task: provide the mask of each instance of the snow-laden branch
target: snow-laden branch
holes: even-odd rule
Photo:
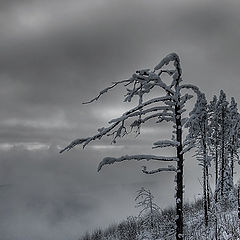
[[[123,121],[131,117],[140,116],[138,115],[143,115],[153,112],[160,111],[164,110],[162,111],[169,111],[174,112],[174,109],[172,107],[166,106],[155,106],[157,107],[153,107],[148,109],[143,110],[140,112],[136,112],[130,113],[126,115],[127,114],[123,114],[121,117],[113,119],[109,121],[110,124],[116,122]],[[159,118],[162,115],[164,115],[164,113],[159,113]]]
[[[168,140],[162,140],[158,141],[152,144],[155,145],[151,148],[156,148],[171,147],[175,147],[179,146],[179,142],[178,141]]]
[[[193,97],[193,95],[185,94],[185,95],[181,97],[180,102],[180,106],[184,106],[185,103]]]
[[[162,97],[159,97],[151,99],[129,110],[122,114],[122,115],[119,119],[126,116],[130,115],[130,114],[135,112],[141,109],[145,106],[155,103],[163,101],[163,102],[168,100],[172,100],[174,99],[170,96],[166,96]],[[112,120],[108,122],[111,123],[115,121],[115,119],[112,119]]]
[[[75,147],[75,146],[83,144],[83,148],[92,141],[97,139],[101,139],[102,137],[108,133],[113,129],[119,124],[122,123],[119,121],[106,128],[102,128],[98,130],[99,132],[99,133],[91,137],[84,138],[80,138],[73,141],[70,144],[60,151],[60,153],[63,153],[64,151],[68,151]]]
[[[100,140],[103,136],[108,134],[111,135],[110,133],[114,128],[120,124],[122,125],[115,131],[116,135],[114,138],[115,141],[116,137],[120,137],[122,131],[123,129],[126,134],[126,129],[123,124],[125,120],[129,118],[134,117],[145,115],[152,112],[161,111],[161,110],[166,111],[163,113],[159,112],[159,113],[148,116],[142,120],[141,121],[141,122],[137,124],[137,120],[132,123],[131,127],[137,126],[144,122],[145,122],[150,119],[156,117],[163,118],[168,117],[172,118],[172,114],[171,113],[167,113],[167,111],[169,111],[173,112],[173,108],[172,108],[168,106],[156,106],[158,107],[153,107],[145,110],[131,113],[132,111],[130,110],[125,113],[119,118],[113,119],[109,122],[110,126],[105,128],[105,127],[98,129],[99,133],[90,137],[84,138],[80,138],[73,141],[66,147],[59,152],[62,153],[67,150],[68,151],[75,147],[75,146],[83,144],[83,148],[84,147],[92,141],[98,139]],[[165,99],[170,99],[167,96],[162,98],[162,101]]]
[[[142,124],[153,118],[157,118],[159,119],[155,122],[158,123],[159,123],[163,121],[170,122],[168,121],[175,122],[175,120],[172,113],[165,112],[163,117],[162,114],[163,113],[158,113],[150,115],[144,118],[138,119],[134,121],[130,124],[131,130],[135,127],[139,127]]]
[[[194,142],[191,143],[187,146],[181,151],[181,154],[184,154],[189,151],[196,146]]]
[[[155,122],[157,123],[161,123],[162,121],[171,122],[175,123],[175,118],[171,115],[167,116],[164,114],[166,116],[159,116],[159,119]]]
[[[160,87],[164,89],[168,94],[174,95],[174,91],[170,88],[172,87],[170,87],[161,80],[159,76],[159,80],[155,83],[155,85]]]
[[[60,153],[63,153],[64,151],[68,151],[75,147],[76,146],[82,144],[88,140],[90,138],[78,138],[80,139],[76,139],[70,143],[70,144],[60,151]]]
[[[147,166],[143,166],[142,171],[143,173],[148,174],[153,174],[165,171],[170,171],[177,172],[177,170],[174,166],[170,165],[168,167],[164,168],[159,168],[154,170],[148,171],[146,167]]]
[[[190,89],[194,91],[197,95],[198,97],[201,93],[202,95],[202,93],[198,87],[194,85],[190,84],[182,84],[180,87],[180,89]]]
[[[174,95],[174,91],[172,90],[170,86],[163,82],[160,76],[163,72],[168,72],[164,70],[161,70],[159,74],[157,74],[153,72],[146,72],[142,73],[138,71],[135,73],[139,73],[137,74],[133,74],[132,77],[133,78],[135,79],[135,84],[131,90],[129,89],[127,89],[128,92],[124,101],[126,102],[126,101],[130,102],[133,96],[138,94],[141,87],[142,86],[136,87],[136,84],[137,82],[142,84],[144,89],[144,93],[149,93],[149,92],[153,87],[157,86],[163,88],[168,94],[173,95]],[[142,75],[145,74],[146,76]],[[173,73],[175,71],[174,69]]]
[[[177,62],[179,63],[180,61],[179,56],[175,53],[171,53],[169,54],[161,60],[161,61],[154,69],[155,71],[161,69],[164,65],[168,65],[171,61]],[[175,66],[176,68],[176,66],[174,63]]]
[[[153,155],[126,155],[118,158],[110,157],[106,157],[100,162],[98,167],[98,171],[100,171],[103,166],[106,165],[112,164],[116,162],[129,161],[134,160],[139,161],[143,160],[150,161],[148,160],[166,161],[178,161],[178,158],[174,157],[157,156]]]
[[[109,87],[106,88],[99,92],[98,96],[86,102],[83,102],[83,104],[88,104],[98,100],[100,97],[102,95],[106,93],[111,89],[112,89],[118,85],[123,83],[127,83],[127,85],[131,83],[133,80],[131,77],[130,79],[126,80],[119,81],[117,82],[113,82],[113,84]]]

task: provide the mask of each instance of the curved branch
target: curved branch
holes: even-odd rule
[[[99,92],[98,96],[86,102],[83,102],[83,104],[88,104],[98,100],[100,97],[102,95],[109,91],[109,90],[114,88],[116,86],[123,83],[127,83],[128,84],[132,82],[134,80],[131,78],[127,80],[117,81],[119,82],[113,82],[113,86],[112,84],[111,86],[106,88]]]
[[[163,97],[159,97],[151,99],[133,108],[122,114],[122,116],[118,118],[110,120],[109,123],[111,123],[117,121],[117,119],[125,118],[126,120],[126,117],[132,113],[133,113],[141,109],[145,106],[155,103],[163,101],[172,100],[174,99],[170,96],[165,96]],[[162,110],[164,110],[168,107],[164,106]]]
[[[158,141],[152,144],[155,145],[151,148],[156,148],[171,147],[177,147],[181,144],[177,141],[169,140],[162,140]]]
[[[179,90],[184,89],[190,89],[194,91],[197,95],[198,97],[201,93],[202,95],[202,93],[198,87],[194,85],[190,84],[184,84],[179,87],[181,89]]]
[[[166,106],[156,106],[158,107],[154,107],[147,109],[146,109],[141,112],[135,112],[135,111],[132,113],[127,114],[123,114],[120,118],[112,119],[112,120],[108,122],[111,123],[115,123],[113,122],[123,121],[131,117],[139,116],[141,113],[141,115],[145,115],[145,114],[157,111],[162,111],[160,110],[167,111],[172,111],[173,113],[174,109],[172,107]],[[163,113],[162,113],[163,115],[165,114]],[[161,114],[160,112],[159,114]]]
[[[70,143],[70,144],[60,151],[60,153],[63,153],[64,151],[68,151],[75,147],[75,146],[83,144],[83,148],[92,141],[97,139],[101,139],[104,135],[106,135],[117,126],[122,123],[127,119],[131,117],[139,116],[140,114],[143,115],[144,115],[150,112],[162,110],[172,110],[172,108],[167,106],[161,106],[157,107],[153,107],[145,110],[141,112],[133,112],[131,115],[131,110],[126,113],[129,113],[127,116],[125,112],[122,116],[122,117],[116,119],[112,119],[109,123],[112,123],[112,125],[106,128],[104,128],[104,127],[98,130],[100,132],[99,133],[91,137],[81,138],[75,140]],[[118,137],[122,129],[124,129],[124,127],[120,127],[119,129],[115,131],[117,134]],[[156,115],[152,116],[150,116],[147,118],[145,119],[147,120],[153,117],[156,117]],[[166,113],[165,115],[169,116],[170,115]],[[159,113],[159,117],[160,115],[162,113]],[[115,137],[114,141],[116,139]]]
[[[166,161],[178,161],[178,158],[174,157],[154,156],[156,155],[126,155],[118,158],[110,157],[105,157],[99,164],[98,169],[98,173],[104,165],[109,165],[114,163],[117,162],[127,161],[134,160],[138,161],[143,160],[150,161],[148,160]]]
[[[154,71],[161,69],[164,65],[168,65],[171,61],[177,62],[179,63],[180,61],[179,56],[175,53],[171,53],[169,54],[161,60],[161,61],[154,69]]]
[[[146,174],[153,174],[165,171],[172,171],[177,172],[177,170],[174,166],[170,165],[172,166],[168,166],[167,168],[159,168],[155,170],[148,171],[146,167],[147,166],[143,166],[142,172]]]
[[[99,133],[91,137],[84,138],[80,138],[73,141],[70,144],[60,151],[60,153],[63,153],[64,151],[68,151],[75,147],[75,146],[83,144],[83,148],[92,141],[97,139],[101,139],[102,137],[108,133],[113,129],[119,124],[122,122],[120,121],[113,124],[109,127],[107,128],[103,128],[99,129]]]

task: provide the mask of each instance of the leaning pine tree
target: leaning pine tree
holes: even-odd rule
[[[183,169],[184,153],[192,148],[192,141],[187,141],[183,145],[183,135],[182,128],[187,120],[181,116],[185,110],[185,103],[192,98],[192,95],[182,93],[183,90],[190,89],[199,95],[199,89],[195,86],[188,84],[182,84],[182,70],[180,64],[180,59],[176,53],[171,53],[164,58],[153,70],[147,69],[137,71],[127,80],[115,82],[109,87],[100,92],[98,96],[87,103],[90,103],[98,99],[102,95],[118,85],[123,84],[126,88],[127,92],[124,102],[131,102],[134,97],[138,97],[138,105],[123,114],[119,118],[113,119],[109,122],[109,126],[98,129],[98,133],[90,137],[76,139],[65,148],[60,153],[71,149],[78,145],[83,144],[84,147],[94,140],[98,140],[105,136],[112,136],[114,144],[117,138],[122,137],[128,133],[126,125],[126,121],[130,121],[130,128],[136,128],[139,132],[142,125],[152,119],[156,119],[157,124],[165,121],[173,123],[173,136],[171,140],[161,140],[154,143],[154,148],[172,147],[176,149],[176,155],[171,157],[155,155],[125,155],[118,158],[108,157],[104,158],[100,163],[97,170],[100,171],[104,165],[112,164],[116,162],[138,160],[171,162],[176,164],[166,167],[162,167],[153,170],[149,170],[145,167],[141,170],[146,174],[152,174],[167,171],[176,173],[176,240],[183,239]],[[153,89],[164,90],[166,95],[145,100],[149,95]],[[172,79],[169,85],[165,83],[162,79],[166,74]],[[166,69],[166,66],[171,63],[171,69]]]

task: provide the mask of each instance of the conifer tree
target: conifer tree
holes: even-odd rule
[[[220,162],[220,169],[217,186],[216,191],[220,194],[217,199],[221,200],[222,205],[227,205],[229,202],[229,195],[233,190],[233,182],[230,165],[229,166],[228,152],[230,136],[230,126],[231,128],[230,122],[231,124],[230,117],[230,113],[227,100],[226,98],[226,94],[221,89],[216,109],[218,119],[217,120],[219,127],[219,140]]]
[[[229,153],[230,161],[230,165],[232,178],[233,180],[234,166],[234,162],[239,158],[238,154],[238,150],[240,146],[240,115],[238,112],[237,104],[234,98],[232,96],[231,101],[231,103],[229,107],[229,109],[230,117],[229,115],[230,120],[230,124],[229,145],[228,149]]]
[[[154,197],[151,192],[151,191],[142,187],[141,189],[137,191],[137,195],[135,199],[136,203],[136,207],[138,207],[142,208],[142,209],[139,214],[139,217],[142,217],[147,224],[150,223],[151,228],[153,229],[154,227],[154,222],[156,217],[160,215],[160,207],[153,201]]]
[[[203,169],[203,196],[204,214],[204,218],[205,226],[208,227],[208,211],[210,207],[209,182],[209,173],[210,159],[208,155],[208,149],[207,147],[209,143],[210,129],[208,125],[208,113],[207,102],[206,98],[204,94],[200,94],[198,98],[194,108],[190,113],[190,117],[186,125],[189,129],[189,133],[187,137],[194,141],[194,145],[196,149],[196,157]]]
[[[219,134],[219,126],[218,122],[217,105],[217,97],[218,96],[214,95],[213,99],[208,106],[209,124],[211,130],[210,135],[211,133],[210,138],[209,147],[211,155],[214,160],[215,164],[215,190],[217,187],[219,172],[219,141],[220,143]],[[215,199],[217,202],[218,197],[217,196],[217,190],[215,193]]]

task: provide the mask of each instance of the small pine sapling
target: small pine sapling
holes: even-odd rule
[[[150,224],[151,229],[155,228],[154,227],[154,222],[156,218],[160,215],[160,207],[153,201],[154,197],[151,192],[151,191],[142,187],[141,189],[137,191],[137,195],[135,199],[136,205],[136,207],[141,208],[142,208],[139,214],[139,217],[143,220],[146,225]]]

